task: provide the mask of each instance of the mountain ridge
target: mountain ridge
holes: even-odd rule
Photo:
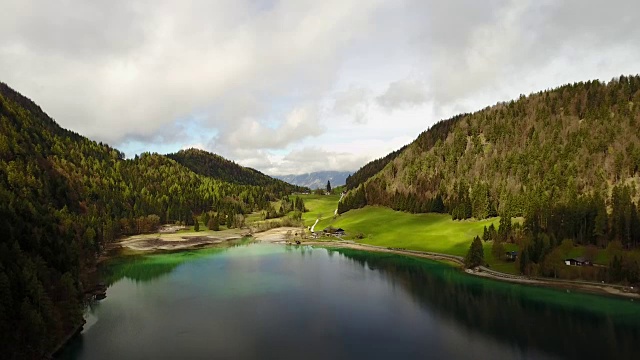
[[[346,184],[347,178],[353,173],[348,171],[317,171],[304,174],[276,175],[274,177],[279,179],[288,183],[313,189],[322,188],[326,187],[327,181],[330,181],[332,187],[340,186]]]
[[[191,148],[165,155],[169,158],[174,160],[198,174],[233,183],[244,185],[264,186],[270,188],[292,192],[296,192],[304,191],[305,189],[285,183],[279,179],[272,177],[252,168],[244,167],[219,155],[200,149]]]

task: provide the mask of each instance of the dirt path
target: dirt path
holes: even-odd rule
[[[342,192],[341,195],[340,199],[338,201],[338,205],[340,202],[343,198],[345,194],[345,192]],[[338,207],[337,207],[334,212],[334,216],[338,215]]]
[[[317,224],[318,223],[320,219],[318,218],[313,225],[310,230],[313,234],[314,230],[314,229]]]

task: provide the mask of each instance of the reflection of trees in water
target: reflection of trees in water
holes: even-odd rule
[[[101,277],[108,286],[126,277],[137,282],[147,282],[159,278],[172,272],[179,266],[185,262],[202,258],[225,251],[230,248],[241,247],[247,246],[253,242],[249,237],[236,240],[231,240],[224,243],[219,246],[198,250],[186,251],[158,252],[147,255],[133,255],[117,257],[109,261],[106,265],[101,268]]]
[[[291,253],[296,252],[300,252],[303,257],[307,255],[311,256],[313,252],[314,248],[310,245],[290,244],[286,244],[285,247],[285,251]]]
[[[470,330],[489,335],[501,342],[505,342],[527,350],[537,349],[569,358],[609,358],[624,359],[637,357],[640,340],[640,306],[627,300],[576,294],[567,294],[559,291],[521,286],[472,277],[446,265],[407,257],[345,249],[334,250],[364,267],[378,270],[390,276],[392,281],[402,284],[417,301],[435,313],[451,319]],[[599,308],[603,311],[588,311],[579,305],[581,301],[595,302],[594,308]]]

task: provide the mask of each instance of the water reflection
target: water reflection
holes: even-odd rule
[[[385,254],[364,252],[347,249],[333,250],[365,267],[379,271],[390,277],[395,284],[399,284],[425,307],[435,311],[441,316],[453,320],[470,331],[485,333],[496,339],[524,350],[538,349],[557,354],[565,358],[630,359],[640,356],[638,345],[640,341],[640,306],[633,301],[581,294],[567,293],[563,291],[509,284],[485,279],[475,278],[440,264],[423,260]]]
[[[204,249],[187,251],[175,251],[157,252],[149,254],[139,254],[126,256],[116,257],[107,262],[106,266],[101,267],[101,276],[107,285],[111,285],[124,278],[128,278],[137,282],[148,282],[169,274],[179,266],[189,261],[206,258],[214,254],[220,253],[231,248],[247,246],[255,242],[249,238],[242,238],[242,239],[227,241],[217,246]]]
[[[102,269],[110,285],[107,299],[88,310],[96,320],[60,357],[65,359],[230,358],[262,359],[441,358],[613,358],[617,359],[636,358],[639,339],[640,307],[630,301],[514,285],[470,276],[440,263],[388,254],[372,253],[346,249],[332,250],[307,246],[254,244],[245,241],[232,244],[232,248],[215,248],[188,252],[117,258]]]

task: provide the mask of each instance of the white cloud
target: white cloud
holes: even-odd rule
[[[283,0],[279,1],[231,0],[178,2],[169,0],[137,0],[44,2],[33,0],[4,0],[0,14],[0,79],[35,101],[63,126],[97,140],[125,146],[124,151],[180,149],[186,144],[198,144],[243,164],[275,173],[346,169],[350,171],[407,143],[438,120],[535,91],[574,81],[609,78],[640,72],[640,28],[636,25],[640,2],[632,0],[569,0],[565,1],[503,0],[407,0],[400,2],[345,0]]]
[[[287,97],[315,101],[330,88],[343,52],[371,25],[369,19],[378,1],[362,3],[356,0],[302,1],[279,1],[268,7],[251,0],[194,1],[187,4],[171,1],[119,1],[102,4],[73,0],[61,5],[24,0],[9,0],[0,13],[0,78],[33,99],[63,125],[95,139],[117,143],[127,139],[149,139],[172,122],[197,114],[204,115],[208,127],[233,127],[246,117],[258,118],[268,116],[271,104]]]
[[[427,102],[428,98],[425,86],[422,82],[409,79],[391,82],[385,92],[377,97],[376,98],[376,102],[382,107],[388,110],[392,110],[402,108],[411,107],[423,104]]]
[[[310,136],[316,136],[321,134],[326,130],[319,124],[317,111],[311,107],[300,107],[292,110],[287,116],[285,120],[275,127],[268,127],[258,120],[252,119],[243,120],[228,133],[222,133],[218,138],[222,145],[237,149],[274,149],[283,148],[292,143],[303,139]]]
[[[275,161],[272,168],[264,170],[270,174],[282,175],[293,174],[298,174],[330,169],[338,171],[353,171],[358,168],[365,162],[371,159],[366,156],[352,153],[342,152],[328,151],[319,147],[311,146],[299,149],[295,149],[285,156]]]
[[[355,86],[351,85],[347,90],[338,92],[336,93],[333,107],[333,111],[335,114],[349,117],[356,123],[366,123],[368,114],[370,101],[369,99],[371,91],[364,87],[360,86]]]
[[[423,5],[431,10],[430,25],[422,35],[428,39],[422,47],[423,58],[431,63],[429,79],[431,93],[438,106],[459,102],[464,99],[489,97],[491,102],[517,97],[518,93],[527,93],[572,82],[597,78],[607,80],[622,73],[636,73],[640,71],[635,60],[640,54],[640,44],[636,41],[640,36],[640,29],[634,25],[633,14],[640,12],[640,2],[628,0],[618,0],[603,2],[598,0],[540,1],[502,0],[489,3],[470,0],[443,3],[439,6]],[[618,51],[621,46],[627,49],[626,53]],[[602,62],[609,63],[604,66],[593,65]]]

